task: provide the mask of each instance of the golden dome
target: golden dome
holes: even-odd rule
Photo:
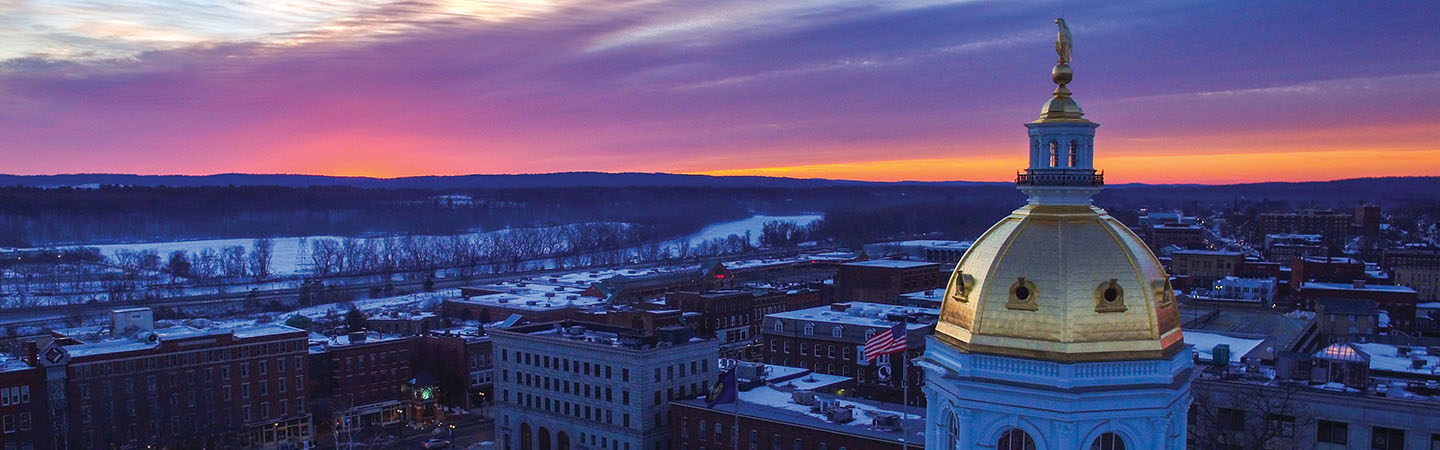
[[[1103,210],[1089,205],[1058,205],[1030,204],[1014,211],[983,234],[963,256],[949,282],[942,305],[941,320],[936,329],[936,338],[963,351],[1072,362],[1166,358],[1183,347],[1177,308],[1167,275],[1156,258],[1134,233]]]

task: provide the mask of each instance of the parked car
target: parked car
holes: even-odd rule
[[[429,450],[440,449],[445,449],[451,447],[451,442],[447,440],[439,439],[431,439],[424,442],[424,448]]]

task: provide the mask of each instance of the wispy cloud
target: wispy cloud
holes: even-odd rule
[[[120,171],[145,173],[300,172],[388,175],[569,170],[740,170],[757,167],[851,168],[866,161],[1007,160],[1053,85],[1048,80],[1058,5],[989,1],[828,1],[492,0],[205,2],[194,0],[0,1],[0,63],[0,152],[14,172]],[[1074,91],[1090,117],[1102,122],[1101,148],[1128,155],[1146,150],[1182,152],[1200,142],[1251,153],[1262,147],[1239,145],[1276,135],[1273,151],[1284,152],[1337,142],[1333,134],[1312,132],[1317,127],[1361,126],[1375,129],[1365,149],[1408,149],[1417,143],[1416,132],[1440,107],[1421,100],[1440,96],[1440,57],[1426,50],[1440,44],[1425,19],[1436,5],[1313,5],[1254,10],[1240,3],[1186,4],[1148,2],[1136,4],[1098,4],[1066,11],[1078,39]]]

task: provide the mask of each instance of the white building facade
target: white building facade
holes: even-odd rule
[[[692,339],[685,331],[663,330],[660,336],[636,336],[627,328],[598,324],[566,321],[519,326],[491,331],[495,351],[496,435],[500,448],[519,450],[668,450],[670,446],[669,401],[702,396],[717,377],[717,340]]]

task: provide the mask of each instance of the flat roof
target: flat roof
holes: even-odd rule
[[[839,397],[821,394],[816,395],[817,401],[837,399],[840,405],[853,407],[853,420],[846,423],[832,423],[821,413],[811,412],[812,406],[792,402],[792,391],[776,386],[760,386],[749,390],[738,392],[738,404],[720,404],[708,408],[703,398],[678,400],[673,403],[735,415],[737,409],[739,415],[885,441],[899,442],[906,436],[899,431],[873,428],[873,418],[882,415],[893,415],[903,417],[904,430],[911,438],[911,442],[923,445],[923,436],[925,421],[923,408],[876,402],[850,397]]]
[[[1213,348],[1220,344],[1227,344],[1230,348],[1230,362],[1241,362],[1242,358],[1263,343],[1264,339],[1251,339],[1235,337],[1216,333],[1210,333],[1198,331],[1186,330],[1182,332],[1184,342],[1193,346],[1195,352],[1203,360],[1213,360]]]
[[[1440,355],[1430,355],[1425,346],[1400,346],[1372,342],[1370,343],[1351,343],[1370,356],[1370,369],[1375,370],[1402,373],[1429,375],[1435,375],[1434,371],[1440,364]],[[1413,360],[1422,360],[1426,363],[1420,368],[1412,367]],[[1399,356],[1399,347],[1406,347],[1408,351],[1408,356]]]
[[[901,260],[882,259],[880,260],[875,260],[845,263],[841,265],[848,266],[883,267],[886,268],[910,268],[928,266],[935,266],[939,263],[930,262]]]
[[[513,281],[475,287],[496,292],[497,293],[448,299],[447,301],[455,303],[472,304],[519,310],[544,311],[578,307],[596,306],[606,303],[605,299],[581,295],[585,288],[558,285],[538,284],[522,281]]]
[[[1183,254],[1192,255],[1227,256],[1239,256],[1244,254],[1244,252],[1228,250],[1190,250],[1177,250],[1171,253],[1174,255],[1179,255]]]
[[[243,339],[291,333],[303,333],[303,330],[276,323],[232,328],[215,328],[201,329],[188,326],[176,326],[157,329],[153,331],[162,341],[207,336],[233,335],[236,339]],[[160,346],[159,342],[153,343],[141,341],[132,337],[112,337],[107,335],[93,341],[65,347],[72,357],[89,356],[151,349]]]
[[[1407,293],[1415,293],[1416,291],[1408,287],[1396,285],[1380,285],[1368,283],[1361,287],[1357,287],[1352,283],[1306,282],[1302,284],[1302,289],[1341,290],[1352,290],[1377,291]]]
[[[940,309],[909,306],[860,302],[843,302],[838,304],[847,304],[851,306],[845,311],[834,311],[830,305],[770,314],[767,317],[827,323],[890,328],[895,323],[886,319],[886,315],[917,313],[938,318]],[[926,328],[934,325],[934,320],[921,323],[907,323],[907,330],[916,330]]]

